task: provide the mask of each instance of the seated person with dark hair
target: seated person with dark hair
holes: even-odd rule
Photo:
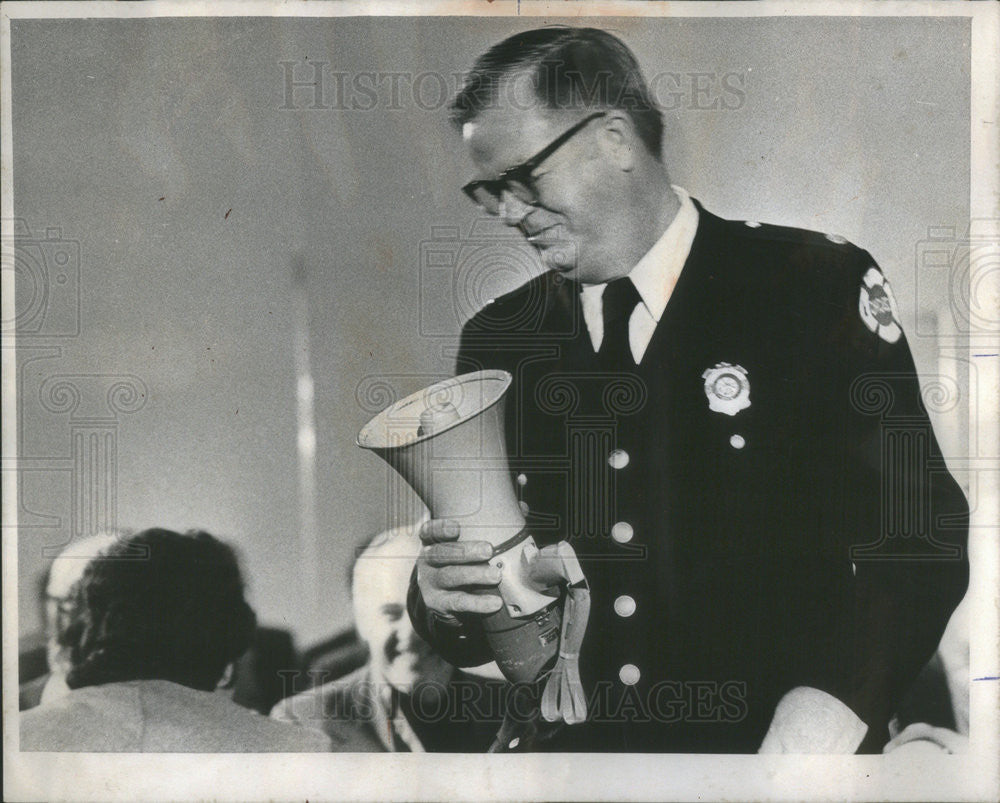
[[[60,639],[69,652],[70,664],[66,679],[70,694],[20,715],[21,750],[103,752],[296,752],[329,750],[329,740],[319,731],[283,725],[235,704],[225,693],[217,693],[233,664],[249,646],[257,617],[244,598],[242,577],[233,550],[206,532],[178,533],[162,529],[150,529],[115,543],[98,559],[91,562],[75,587],[71,618]]]

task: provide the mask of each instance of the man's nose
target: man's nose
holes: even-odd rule
[[[532,207],[507,190],[502,191],[498,214],[504,224],[510,226],[517,226],[524,218],[528,214]]]

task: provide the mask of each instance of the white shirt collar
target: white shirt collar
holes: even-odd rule
[[[651,317],[658,323],[690,252],[698,224],[698,211],[687,192],[681,187],[671,186],[680,201],[680,207],[673,220],[658,240],[630,271],[629,275]],[[585,296],[599,297],[607,285],[606,284],[584,285],[581,291]]]
[[[699,216],[696,208],[685,190],[676,186],[672,186],[680,202],[680,208],[671,223],[660,238],[628,274],[654,320],[659,321],[690,252],[698,224]]]

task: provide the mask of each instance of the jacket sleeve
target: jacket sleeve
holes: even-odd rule
[[[843,340],[836,344],[846,397],[844,470],[847,475],[842,527],[854,572],[853,593],[840,626],[840,672],[834,692],[870,726],[863,749],[879,749],[887,737],[886,726],[901,698],[933,654],[951,614],[964,596],[968,582],[967,541],[969,508],[962,491],[946,467],[925,407],[913,359],[900,325],[892,291],[872,259],[865,252],[855,294],[844,310]]]
[[[469,618],[463,619],[440,614],[428,608],[422,598],[417,582],[415,567],[411,577],[407,603],[409,614],[415,630],[426,641],[448,662],[457,667],[477,666],[493,659],[492,653],[486,641],[482,628]]]

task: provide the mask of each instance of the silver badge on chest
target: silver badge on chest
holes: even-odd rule
[[[705,371],[701,376],[705,381],[704,387],[710,410],[732,416],[750,406],[750,386],[746,369],[741,366],[722,362]]]

